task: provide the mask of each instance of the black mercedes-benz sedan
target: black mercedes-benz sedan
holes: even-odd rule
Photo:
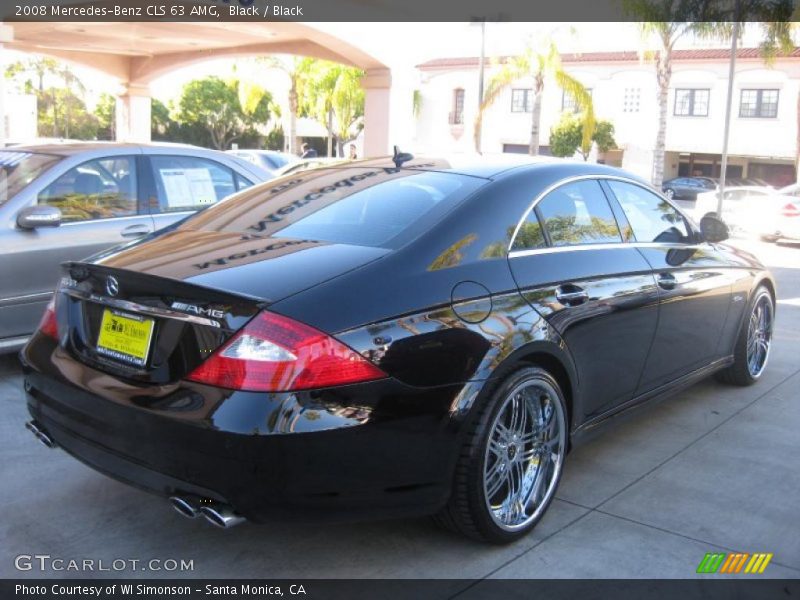
[[[81,262],[65,263],[56,296],[22,355],[32,431],[47,445],[58,446],[100,472],[169,498],[178,511],[222,526],[287,517],[337,519],[432,514],[444,525],[475,538],[501,543],[515,540],[536,526],[555,495],[568,450],[597,426],[642,403],[665,396],[711,374],[734,385],[758,381],[768,360],[775,307],[775,281],[755,257],[722,243],[728,234],[723,222],[708,216],[699,227],[640,179],[603,165],[523,159],[421,159],[404,155],[306,171],[255,186],[140,241]]]

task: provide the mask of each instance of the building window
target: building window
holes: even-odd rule
[[[624,88],[623,107],[623,112],[630,113],[640,112],[640,101],[641,89],[637,87],[635,88]]]
[[[580,108],[575,97],[564,89],[562,92],[562,111],[572,112],[575,113],[579,112]],[[593,90],[591,88],[587,88],[587,92],[591,98]]]
[[[512,89],[511,112],[532,112],[533,89]]]
[[[453,109],[449,115],[449,123],[452,125],[460,125],[464,123],[464,95],[465,93],[464,89],[458,88],[453,91]]]
[[[706,89],[676,89],[675,96],[674,115],[679,116],[708,116],[708,109],[710,90]]]
[[[777,113],[779,90],[775,89],[742,89],[740,99],[740,112],[738,116],[748,118],[754,117],[767,118],[773,118],[777,117]]]

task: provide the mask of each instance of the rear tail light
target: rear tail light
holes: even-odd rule
[[[790,202],[783,206],[781,214],[785,217],[796,217],[800,216],[800,207],[796,204]]]
[[[39,324],[38,331],[44,335],[54,339],[58,339],[58,330],[57,319],[55,311],[55,303],[54,299],[51,299],[46,308]]]
[[[214,353],[187,376],[188,380],[229,389],[272,392],[301,390],[342,385],[381,379],[387,376],[383,371],[341,342],[313,328],[283,316],[262,311]]]

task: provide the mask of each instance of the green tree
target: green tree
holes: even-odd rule
[[[312,78],[316,60],[311,57],[265,57],[260,59],[267,67],[277,69],[285,73],[289,81],[288,101],[289,109],[289,130],[288,134],[289,140],[288,151],[293,154],[298,154],[297,124],[300,108],[304,101],[306,86]]]
[[[85,89],[81,81],[68,66],[52,58],[36,57],[11,63],[6,69],[5,76],[18,91],[36,95],[38,108],[37,121],[38,135],[49,137],[71,137],[77,139],[94,139],[97,133],[98,122],[94,115],[89,114],[84,101]]]
[[[100,95],[94,110],[94,115],[98,121],[97,138],[103,140],[112,140],[116,139],[116,98],[107,92]]]
[[[737,0],[733,2],[721,2],[717,0],[622,0],[624,10],[629,17],[639,21],[643,36],[651,36],[657,39],[657,50],[647,57],[655,63],[658,92],[658,126],[654,149],[652,184],[660,190],[664,175],[668,104],[668,97],[672,71],[672,56],[675,45],[682,37],[693,36],[709,39],[731,40],[734,22],[759,21],[762,35],[761,46],[762,55],[768,62],[778,54],[793,49],[790,22],[793,9],[791,0],[776,0],[770,3],[759,0]]]
[[[587,160],[593,144],[597,145],[598,151],[603,152],[616,147],[616,143],[614,139],[614,125],[606,120],[597,121],[592,135],[587,146],[585,142],[584,121],[572,113],[565,112],[556,126],[551,130],[550,139],[550,148],[553,156],[570,157],[579,151],[585,161]]]
[[[363,128],[363,121],[365,101],[365,93],[360,81],[365,75],[363,70],[350,67],[342,67],[334,89],[333,100],[334,129],[338,145],[338,156],[344,156],[344,145],[355,139]]]
[[[594,112],[591,95],[581,83],[569,75],[563,68],[558,50],[552,41],[548,40],[537,47],[528,46],[522,55],[510,58],[488,81],[485,93],[475,121],[474,134],[477,141],[485,110],[495,102],[502,92],[521,79],[532,78],[534,82],[529,149],[529,154],[535,155],[539,154],[541,109],[542,97],[547,77],[552,77],[558,86],[574,98],[585,122],[584,131],[586,143],[590,140],[594,129]]]
[[[344,144],[355,138],[360,130],[364,109],[365,96],[360,82],[364,74],[363,70],[327,61],[316,61],[312,72],[313,76],[306,85],[303,111],[323,125],[328,133],[328,156],[332,155],[332,146],[334,139],[337,145],[338,155],[342,157]]]
[[[249,106],[246,111],[240,102],[239,81],[235,79],[226,81],[215,76],[191,81],[184,86],[177,108],[176,119],[182,127],[203,127],[210,137],[211,144],[215,149],[226,150],[232,142],[246,138],[258,137],[256,126],[267,123],[273,111],[271,96],[266,92],[254,106]]]

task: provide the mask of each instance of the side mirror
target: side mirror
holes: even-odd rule
[[[711,243],[721,242],[729,238],[729,230],[727,225],[718,217],[711,215],[705,215],[700,222],[700,228],[705,240]]]
[[[17,225],[23,229],[34,229],[42,227],[56,227],[60,226],[62,219],[62,214],[59,208],[46,205],[37,205],[25,208],[20,211],[17,216]]]

